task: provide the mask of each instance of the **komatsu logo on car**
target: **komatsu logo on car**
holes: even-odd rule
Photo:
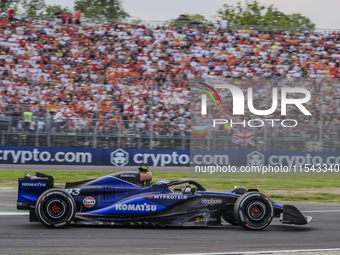
[[[149,199],[187,199],[187,196],[185,195],[156,195],[152,196],[149,196]]]
[[[115,207],[116,210],[131,211],[156,211],[157,209],[157,205],[152,205],[145,203],[143,204],[117,204]]]
[[[222,204],[222,199],[215,199],[211,198],[209,199],[201,198],[201,203],[206,204]]]
[[[39,182],[24,182],[23,181],[22,186],[38,187],[44,187],[48,184],[45,183]]]

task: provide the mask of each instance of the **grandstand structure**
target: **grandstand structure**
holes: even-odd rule
[[[64,147],[158,149],[190,149],[190,141],[198,149],[225,150],[279,150],[302,151],[340,151],[340,114],[339,110],[340,96],[340,34],[337,30],[309,31],[274,28],[246,28],[236,27],[224,30],[216,26],[189,26],[177,27],[167,22],[145,22],[85,21],[80,25],[62,25],[45,18],[31,18],[10,23],[5,19],[1,19],[0,42],[0,73],[2,78],[0,82],[0,145]],[[313,88],[313,118],[303,120],[299,115],[299,128],[283,130],[278,126],[272,129],[262,128],[255,132],[255,146],[239,146],[232,141],[234,129],[230,128],[210,129],[206,137],[191,137],[193,120],[190,86],[198,81],[222,80],[226,82],[244,87],[265,84],[280,86],[308,86]],[[259,87],[259,101],[268,97]]]

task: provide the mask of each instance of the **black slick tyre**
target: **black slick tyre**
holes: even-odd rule
[[[35,210],[38,220],[44,225],[51,228],[58,228],[63,227],[70,224],[75,215],[76,209],[75,202],[72,196],[66,191],[59,188],[54,188],[48,190],[41,194],[41,195],[37,201]]]
[[[234,212],[233,217],[234,215],[235,220],[239,225],[245,229],[250,230],[260,230],[266,228],[271,222],[273,218],[274,213],[274,209],[270,199],[265,195],[261,193],[257,192],[248,192],[239,197],[236,202],[234,206]]]

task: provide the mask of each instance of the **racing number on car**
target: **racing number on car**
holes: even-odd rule
[[[81,189],[76,189],[78,188],[74,189],[66,189],[66,191],[70,194],[74,196],[76,196],[80,194]]]

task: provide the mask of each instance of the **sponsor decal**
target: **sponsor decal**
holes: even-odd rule
[[[48,184],[41,182],[24,182],[23,181],[22,186],[37,187],[44,187]]]
[[[42,148],[38,148],[26,146],[0,146],[0,163],[15,164],[28,164],[32,163],[37,164],[72,164],[83,165],[87,164],[96,165],[109,165],[122,166],[133,165],[137,166],[144,165],[158,166],[177,165],[188,165],[190,161],[190,156],[188,150],[158,150],[136,149],[103,149],[81,148],[77,149],[49,147]]]
[[[79,195],[81,190],[81,189],[76,188],[74,189],[66,189],[66,193],[67,192],[72,195],[75,196]]]
[[[194,220],[198,223],[201,222],[213,222],[217,221],[217,218],[202,218],[198,217]]]
[[[178,154],[177,151],[173,151],[172,154],[168,153],[165,154],[161,153],[136,153],[132,158],[134,163],[139,164],[144,164],[146,165],[151,163],[151,165],[156,166],[165,166],[170,164],[179,165],[177,164],[184,165],[188,164],[190,160],[190,156],[186,154]]]
[[[53,225],[56,227],[60,227],[66,225],[67,222],[63,222],[61,223]]]
[[[217,221],[217,218],[203,218],[199,220],[202,222],[213,222]]]
[[[111,153],[111,158],[110,160],[111,164],[115,165],[116,166],[123,166],[129,163],[129,153],[121,149],[118,149]]]
[[[149,204],[146,203],[142,204],[119,204],[115,205],[115,209],[121,211],[156,211],[157,209],[157,205],[151,205]]]
[[[90,208],[94,206],[96,202],[94,198],[92,197],[87,197],[83,200],[83,204],[88,208]]]
[[[211,198],[209,199],[201,198],[201,203],[204,204],[220,204],[224,203],[222,201],[222,199],[215,199]]]
[[[153,196],[149,196],[149,199],[170,199],[174,200],[181,199],[187,199],[187,196],[185,195],[155,195]]]
[[[247,155],[247,165],[252,166],[259,166],[265,164],[265,157],[262,153],[255,151]]]
[[[92,163],[92,154],[89,152],[75,152],[71,151],[67,152],[60,151],[54,152],[51,150],[40,151],[36,148],[29,150],[18,150],[17,148],[14,150],[0,150],[0,161],[4,160],[5,161],[12,159],[12,163],[19,163],[24,164],[27,162],[49,162],[53,161],[58,162],[65,162],[70,163],[74,162],[79,163]],[[26,146],[22,148],[27,148]]]
[[[120,177],[125,178],[123,177],[127,178],[126,177],[134,178],[137,176],[133,174],[121,174]]]

